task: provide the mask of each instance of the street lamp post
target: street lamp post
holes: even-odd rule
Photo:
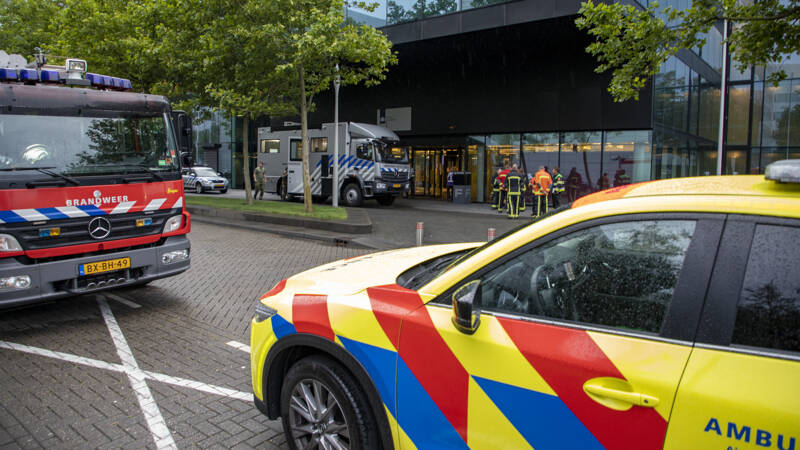
[[[332,194],[332,206],[336,208],[338,205],[338,177],[339,163],[338,132],[339,128],[338,111],[339,90],[341,82],[338,63],[336,65],[336,75],[334,79],[335,97],[335,105],[334,120],[335,124],[334,139],[334,158],[333,171]]]
[[[718,136],[717,157],[717,175],[722,175],[723,167],[723,143],[725,128],[725,109],[727,86],[728,47],[728,34],[729,23],[727,17],[724,21],[722,67],[721,92]]]

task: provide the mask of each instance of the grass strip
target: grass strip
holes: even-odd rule
[[[347,220],[347,212],[345,208],[334,208],[330,206],[317,204],[313,205],[313,213],[307,213],[305,212],[303,203],[261,200],[254,200],[252,205],[247,205],[246,200],[242,199],[193,195],[188,195],[185,197],[187,205],[203,206],[269,214],[279,214],[313,218],[325,220]]]

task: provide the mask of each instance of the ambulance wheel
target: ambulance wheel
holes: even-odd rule
[[[200,194],[201,194],[205,191],[200,183],[196,183],[195,186],[195,193]]]
[[[382,206],[390,206],[394,203],[395,197],[390,195],[386,196],[382,196],[376,197],[377,202]]]
[[[280,407],[283,426],[289,448],[294,450],[308,448],[342,448],[361,449],[380,448],[380,442],[375,421],[366,397],[351,375],[343,366],[326,356],[314,355],[303,359],[294,364],[285,375],[281,390]]]
[[[312,201],[315,203],[323,203],[327,201],[328,197],[327,195],[314,195],[316,196],[312,196]]]
[[[342,191],[342,198],[346,206],[355,207],[361,206],[363,201],[363,197],[359,185],[351,182],[344,187]]]

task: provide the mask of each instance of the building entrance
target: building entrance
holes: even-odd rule
[[[464,148],[458,147],[441,147],[437,148],[425,147],[412,147],[413,168],[415,173],[414,186],[413,192],[415,196],[447,199],[447,190],[446,179],[448,170],[462,171],[464,164]]]

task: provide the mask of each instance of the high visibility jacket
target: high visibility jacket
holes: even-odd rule
[[[535,174],[531,182],[531,185],[533,189],[533,193],[538,196],[544,196],[549,194],[550,186],[554,183],[549,173],[543,170],[541,170]]]
[[[505,181],[505,188],[509,195],[519,195],[526,189],[522,180],[522,175],[518,172],[512,171],[507,174]]]
[[[555,194],[559,194],[564,192],[565,190],[565,183],[563,175],[561,173],[557,173],[553,179],[553,193]]]

